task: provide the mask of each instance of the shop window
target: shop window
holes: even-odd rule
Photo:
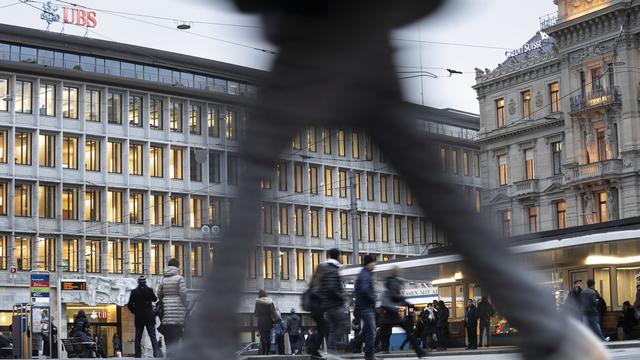
[[[611,287],[610,268],[593,268],[594,274],[595,288],[603,299],[608,308],[610,309],[612,305],[611,302]]]
[[[118,174],[122,174],[122,142],[109,140],[107,151],[107,159],[108,157],[107,170],[111,173]]]
[[[118,239],[114,240],[108,240],[108,272],[117,274],[122,273],[123,253],[123,242]]]
[[[78,272],[78,256],[79,252],[78,239],[63,239],[62,259],[63,261],[63,271],[70,272]]]

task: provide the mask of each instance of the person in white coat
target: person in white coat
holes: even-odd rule
[[[158,297],[162,304],[162,319],[161,332],[164,336],[168,355],[174,354],[178,344],[183,335],[187,303],[187,291],[184,277],[179,272],[180,263],[176,258],[170,259],[166,268],[158,290]]]

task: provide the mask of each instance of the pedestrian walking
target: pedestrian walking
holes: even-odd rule
[[[116,333],[115,332],[112,338],[112,345],[114,353],[112,356],[117,357],[121,356],[122,346],[122,342],[120,336]]]
[[[159,351],[155,329],[156,321],[156,315],[154,311],[153,305],[158,299],[153,290],[147,286],[146,276],[141,275],[138,279],[138,287],[131,292],[127,306],[131,313],[134,314],[135,332],[135,358],[140,358],[142,355],[142,348],[141,343],[144,330],[146,329],[148,335],[152,346],[154,357],[159,357]]]
[[[399,277],[399,268],[393,268],[390,275],[385,281],[385,290],[382,296],[381,302],[381,306],[384,310],[384,315],[381,322],[386,337],[385,342],[386,350],[389,351],[389,338],[393,327],[400,327],[404,330],[406,335],[418,358],[422,358],[425,354],[418,342],[413,331],[413,329],[409,322],[405,322],[400,316],[398,306],[409,306],[405,298],[401,293],[402,285],[402,281]]]
[[[618,326],[623,328],[623,340],[632,340],[633,338],[632,332],[634,327],[637,325],[637,320],[635,317],[635,312],[629,301],[624,301],[623,306],[622,314],[619,319],[619,323]]]
[[[289,342],[290,340],[292,354],[295,354],[299,352],[300,346],[301,331],[300,324],[300,317],[296,313],[293,307],[290,312],[292,313],[287,317],[286,322],[286,331],[289,335]]]
[[[477,349],[478,345],[477,336],[478,318],[479,318],[478,310],[474,303],[473,299],[468,299],[468,303],[465,312],[465,316],[464,321],[465,327],[467,334],[467,338],[468,344],[467,349],[472,350]]]
[[[333,248],[327,251],[327,261],[321,265],[323,268],[319,280],[319,294],[322,302],[321,309],[327,321],[328,329],[328,333],[324,335],[327,337],[327,349],[329,353],[337,353],[337,344],[343,340],[348,328],[348,315],[345,310],[345,300],[344,289],[339,271],[342,265],[339,261],[340,255],[340,250]]]
[[[423,324],[423,330],[421,336],[422,341],[422,345],[424,349],[434,349],[437,347],[436,342],[437,334],[436,336],[437,312],[433,304],[430,302],[422,312],[420,316]],[[434,302],[437,304],[437,301]]]
[[[419,343],[420,335],[415,335],[417,334],[416,327],[416,323],[412,309],[409,309],[409,310],[406,314],[402,319],[403,327],[409,328],[414,337],[418,340],[418,345]],[[409,345],[409,336],[406,336],[400,347],[400,350],[404,350],[404,348],[408,343]],[[419,347],[422,348],[422,346]]]
[[[355,301],[354,311],[361,320],[362,324],[362,331],[364,344],[364,360],[376,360],[374,349],[374,345],[376,334],[376,296],[374,288],[373,271],[376,264],[375,258],[371,255],[365,255],[363,259],[363,267],[358,275],[354,285]]]
[[[257,324],[260,337],[260,355],[269,355],[271,352],[271,333],[276,319],[275,312],[275,306],[272,299],[268,296],[264,290],[259,290],[258,297],[255,302],[254,315],[257,319]]]
[[[445,304],[441,299],[438,303],[436,322],[436,328],[438,344],[437,349],[440,350],[446,350],[446,346],[448,331],[449,323],[448,325],[449,311]]]
[[[573,287],[569,293],[568,293],[563,307],[565,312],[569,315],[574,317],[582,321],[582,308],[580,295],[582,291],[583,285],[582,280],[575,280]]]
[[[158,298],[162,305],[162,314],[160,331],[164,337],[164,341],[167,349],[167,356],[172,357],[176,354],[179,343],[183,336],[187,304],[187,292],[185,279],[180,273],[180,264],[177,259],[171,258],[164,272],[158,291]]]
[[[580,292],[581,307],[583,319],[583,323],[587,326],[603,341],[608,341],[610,338],[604,336],[601,330],[598,300],[596,291],[594,288],[596,282],[592,279],[587,279],[587,287]]]
[[[485,347],[489,347],[491,344],[491,338],[492,334],[491,327],[491,317],[495,314],[495,310],[492,304],[488,300],[487,296],[482,296],[478,304],[478,313],[480,329],[479,338],[479,346],[482,347],[483,345],[483,339],[485,335],[486,337]]]
[[[520,331],[524,340],[522,352],[526,359],[544,359],[569,353],[572,358],[580,358],[581,352],[572,352],[578,339],[587,346],[589,356],[602,355],[606,351],[591,338],[582,338],[574,329],[583,327],[556,315],[553,303],[545,300],[545,293],[537,284],[538,278],[530,274],[508,249],[504,239],[495,233],[493,222],[479,216],[450,179],[437,170],[440,166],[439,157],[424,150],[430,141],[425,133],[415,131],[415,120],[402,112],[402,93],[393,59],[392,31],[420,19],[434,11],[443,1],[407,0],[363,0],[289,1],[234,0],[239,10],[262,16],[264,35],[278,47],[272,69],[262,84],[256,116],[247,116],[240,147],[241,161],[246,165],[237,187],[240,197],[234,201],[229,226],[219,247],[219,260],[213,265],[207,289],[212,300],[205,317],[200,317],[201,334],[213,321],[220,329],[207,332],[208,348],[224,359],[233,357],[237,342],[237,332],[228,331],[236,322],[232,311],[242,292],[248,253],[254,246],[260,220],[261,191],[258,186],[261,179],[271,176],[275,162],[297,132],[309,126],[362,128],[370,134],[406,182],[428,217],[443,230],[481,283],[502,303],[501,311]]]

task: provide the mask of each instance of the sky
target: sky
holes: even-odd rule
[[[523,0],[449,0],[445,7],[431,17],[395,31],[393,35],[396,62],[405,98],[409,101],[438,108],[453,108],[478,114],[478,105],[475,92],[471,87],[475,82],[474,68],[494,68],[505,59],[505,50],[520,47],[539,30],[539,17],[557,10],[552,0],[527,1]],[[52,24],[48,30],[148,47],[267,70],[275,55],[256,49],[275,50],[261,35],[259,18],[238,13],[228,0],[67,0],[73,3],[96,9],[97,26],[92,30],[72,25]],[[0,0],[0,23],[15,25],[45,30],[48,24],[40,18],[40,11],[34,7],[42,8],[42,0],[30,0],[31,7],[16,0]],[[420,67],[438,77],[413,77]],[[177,30],[176,25],[187,22],[192,26],[190,30]],[[464,72],[449,77],[446,68]],[[439,45],[432,42],[465,44],[470,46]],[[121,13],[144,14],[156,18],[142,17]],[[61,9],[64,4],[57,0],[53,4]]]

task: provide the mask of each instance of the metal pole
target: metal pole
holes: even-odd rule
[[[62,297],[61,288],[62,290],[61,283],[61,273],[58,274],[57,295],[57,324],[58,322],[57,331],[57,357],[61,359],[62,353],[62,342],[60,341],[61,337],[62,325],[62,302],[61,295]],[[52,334],[53,329],[50,323],[50,334]],[[52,359],[54,354],[51,354]]]
[[[359,229],[358,225],[357,218],[358,213],[357,208],[355,172],[353,170],[349,170],[350,184],[351,191],[350,192],[350,210],[352,230],[351,231],[352,235],[353,247],[353,264],[356,265],[358,264],[359,256],[359,242],[361,234],[359,234]]]

